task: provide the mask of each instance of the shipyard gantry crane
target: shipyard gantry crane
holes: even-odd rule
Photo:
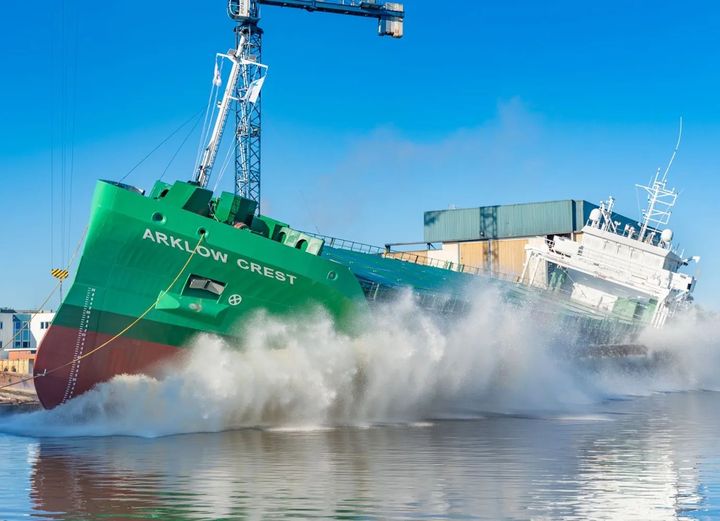
[[[261,108],[257,86],[262,85],[264,70],[254,65],[260,62],[263,30],[258,26],[260,18],[259,5],[299,8],[312,12],[320,12],[372,18],[378,19],[378,35],[401,38],[403,34],[404,9],[402,4],[369,0],[228,0],[228,15],[239,24],[236,29],[238,49],[242,49],[239,76],[234,97],[237,101],[236,106],[235,159],[235,193],[258,202],[259,212],[261,184]],[[244,41],[244,45],[239,45],[239,41]]]

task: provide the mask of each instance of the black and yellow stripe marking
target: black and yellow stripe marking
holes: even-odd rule
[[[69,275],[69,274],[68,270],[64,269],[57,268],[51,270],[51,275],[55,278],[62,280],[66,279]]]

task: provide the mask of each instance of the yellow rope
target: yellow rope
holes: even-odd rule
[[[42,311],[44,307],[57,290],[61,287],[63,280],[61,279],[54,287],[47,297],[37,309],[35,313],[31,314],[30,320],[15,333],[8,342],[0,347],[1,351],[5,349],[19,336],[21,332],[30,327],[31,321]],[[82,234],[73,254],[65,269],[69,271],[82,245],[87,231],[87,226]]]
[[[139,322],[156,306],[159,301],[174,285],[186,269],[204,239],[205,235],[202,233],[195,247],[182,267],[165,290],[160,293],[155,301],[141,314],[127,326],[112,337],[90,351],[61,365],[37,375],[33,375],[8,384],[0,386],[0,390],[29,381],[51,374],[59,370],[82,360],[90,356],[101,349],[105,347],[134,327]]]

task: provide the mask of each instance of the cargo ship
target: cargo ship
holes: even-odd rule
[[[341,325],[369,301],[387,298],[396,288],[409,287],[433,293],[453,287],[459,289],[468,282],[472,275],[379,257],[353,246],[336,249],[325,244],[325,240],[293,229],[285,223],[257,213],[257,202],[225,191],[217,196],[206,187],[220,143],[239,76],[245,38],[225,56],[233,64],[209,139],[193,179],[170,184],[158,181],[148,194],[133,186],[111,181],[97,182],[82,255],[72,284],[38,350],[34,371],[36,391],[43,406],[50,409],[121,373],[150,372],[160,362],[177,356],[197,333],[206,332],[232,338],[242,320],[260,309],[279,316],[321,306]]]
[[[695,278],[678,272],[686,262],[670,247],[672,237],[651,227],[658,214],[652,209],[640,231],[617,230],[612,220],[612,206],[599,209],[586,225],[584,244],[570,243],[561,237],[545,239],[536,246],[528,247],[525,271],[514,280],[494,280],[478,268],[454,263],[437,264],[384,249],[305,233],[273,218],[258,213],[255,201],[227,191],[216,195],[206,187],[224,130],[242,60],[244,39],[240,37],[238,47],[224,56],[233,63],[226,88],[193,179],[170,184],[158,180],[149,192],[120,182],[97,181],[84,247],[73,282],[39,348],[34,368],[35,386],[42,406],[51,409],[120,374],[151,373],[164,362],[179,357],[198,333],[209,333],[237,341],[240,323],[259,311],[285,317],[322,306],[341,328],[352,329],[353,318],[379,301],[385,301],[410,288],[423,308],[448,315],[462,313],[469,303],[468,290],[479,277],[499,287],[505,299],[522,305],[533,302],[539,310],[581,324],[580,330],[588,332],[585,342],[607,345],[626,343],[642,326],[662,326],[667,318],[690,300]],[[665,178],[656,178],[655,204],[664,192]]]

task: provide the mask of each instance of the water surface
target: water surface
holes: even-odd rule
[[[586,409],[582,414],[515,416],[496,415],[465,421],[438,421],[324,429],[251,429],[150,438],[115,436],[42,439],[0,434],[0,519],[141,519],[279,519],[302,518],[357,519],[714,519],[720,517],[720,452],[717,448],[717,434],[720,423],[720,394],[712,392],[661,393],[642,398],[608,401]]]
[[[451,323],[422,311],[410,295],[381,308],[352,336],[341,330],[322,312],[285,320],[261,314],[248,322],[236,342],[199,334],[183,363],[169,367],[166,376],[121,375],[52,410],[0,418],[0,520],[39,519],[372,519],[636,519],[641,520],[720,519],[720,453],[716,443],[720,417],[720,393],[701,390],[720,389],[720,319],[697,315],[641,339],[650,350],[666,356],[624,360],[567,356],[565,329],[528,310],[509,306],[490,289],[480,291],[471,308]]]

